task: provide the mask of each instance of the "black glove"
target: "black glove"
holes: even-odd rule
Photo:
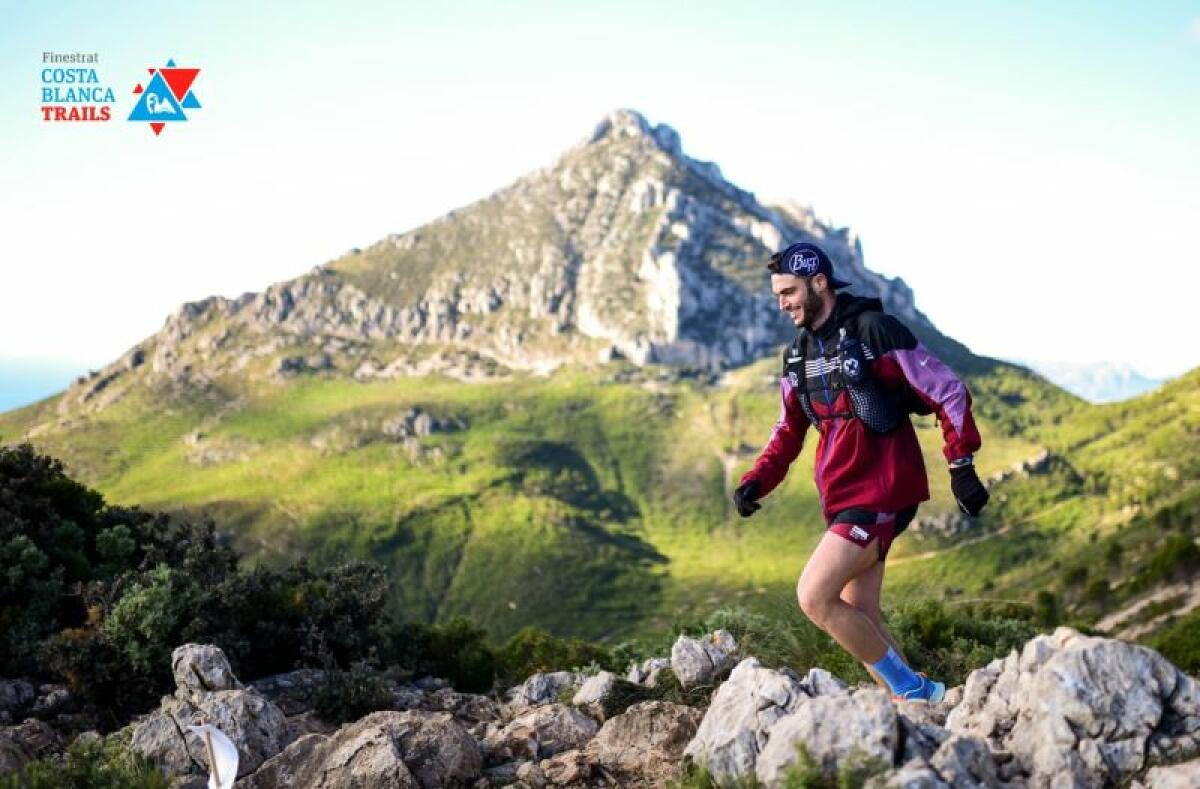
[[[742,517],[749,517],[762,507],[756,500],[759,494],[759,482],[752,480],[742,484],[733,492],[733,499],[736,508]]]
[[[972,462],[962,465],[950,467],[951,483],[951,489],[960,509],[965,513],[972,516],[977,516],[989,500],[989,494],[980,480]]]

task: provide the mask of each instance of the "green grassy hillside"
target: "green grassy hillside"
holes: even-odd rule
[[[364,383],[312,374],[276,386],[222,381],[202,395],[163,394],[142,386],[105,410],[56,423],[53,399],[0,417],[0,441],[13,442],[43,423],[32,439],[39,450],[63,459],[70,473],[102,492],[110,503],[212,516],[240,549],[267,563],[306,554],[320,563],[349,555],[373,558],[392,568],[394,601],[406,616],[431,622],[466,613],[502,637],[532,622],[559,633],[605,639],[647,633],[730,602],[773,610],[790,605],[795,578],[823,528],[811,479],[813,438],[787,480],[753,519],[740,520],[728,505],[730,488],[755,457],[779,412],[773,360],[732,372],[721,385],[704,384],[664,369],[610,368],[466,384],[446,378],[412,378]],[[985,477],[1037,453],[1042,433],[1069,435],[1078,401],[1016,369],[1001,366],[973,379],[986,447],[978,462]],[[989,554],[1004,555],[1009,543],[926,561],[931,545],[909,538],[896,543],[892,586],[906,593],[941,596],[944,589],[997,583],[1006,575]],[[937,427],[927,417],[918,423],[935,498],[923,512],[946,511],[951,505]],[[413,409],[449,427],[422,437],[387,436],[384,424]]]

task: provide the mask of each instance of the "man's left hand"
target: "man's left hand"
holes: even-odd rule
[[[972,462],[958,466],[951,466],[950,471],[952,492],[961,510],[968,515],[977,516],[987,503],[990,497],[986,489],[980,480]]]

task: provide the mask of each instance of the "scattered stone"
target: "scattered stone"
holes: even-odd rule
[[[172,670],[177,689],[176,697],[184,701],[195,701],[204,694],[215,691],[240,689],[241,685],[234,676],[229,663],[224,653],[219,647],[211,645],[186,644],[174,649],[172,653]]]
[[[515,718],[503,727],[491,733],[485,744],[493,762],[501,762],[516,759],[527,759],[540,760],[567,750],[583,747],[596,733],[599,727],[596,721],[573,707],[562,704],[552,704],[536,707]]]
[[[713,684],[723,679],[736,664],[738,655],[737,645],[731,634],[725,630],[719,630],[698,640],[681,635],[672,646],[670,665],[681,685],[685,688],[692,686]]]
[[[609,671],[601,671],[585,680],[573,698],[571,703],[577,706],[600,705],[613,693],[618,677]]]
[[[549,673],[537,673],[527,678],[525,682],[510,689],[506,695],[506,702],[511,714],[518,714],[529,708],[556,702],[562,694],[579,686],[582,682],[582,677],[571,672],[561,671]]]
[[[651,658],[646,660],[642,664],[631,666],[627,675],[627,681],[650,687],[657,687],[658,678],[662,671],[671,669],[671,659],[663,658]]]

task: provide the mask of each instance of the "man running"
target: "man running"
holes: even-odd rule
[[[781,483],[799,452],[810,424],[819,432],[814,473],[827,529],[804,568],[797,585],[798,602],[804,614],[857,659],[897,698],[941,702],[946,686],[911,670],[881,619],[880,601],[885,559],[893,539],[913,520],[919,503],[930,498],[922,453],[908,413],[935,413],[942,428],[952,490],[961,509],[974,517],[989,500],[974,468],[973,455],[981,443],[971,412],[971,398],[964,384],[897,319],[882,312],[881,301],[835,292],[849,284],[835,278],[831,258],[814,243],[795,243],[773,256],[767,266],[779,308],[790,315],[799,332],[785,352],[781,382],[782,412],[766,446],[733,495],[739,513],[747,518],[761,507],[757,502]]]

